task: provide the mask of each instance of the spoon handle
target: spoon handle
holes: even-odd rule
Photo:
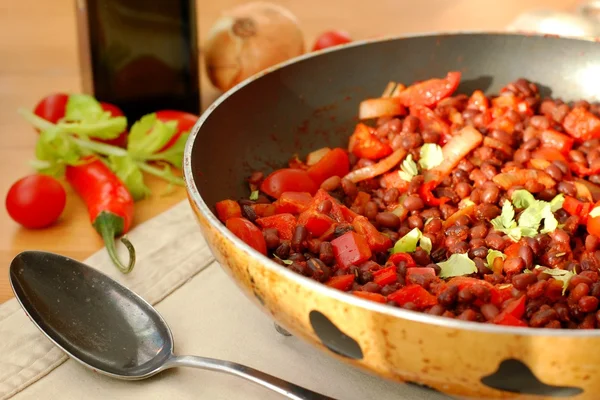
[[[284,380],[244,365],[228,361],[221,360],[197,356],[173,356],[164,367],[168,368],[182,366],[222,372],[230,374],[253,382],[278,393],[290,399],[297,400],[336,400],[332,398],[317,393]]]

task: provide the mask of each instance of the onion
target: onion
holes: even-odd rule
[[[524,186],[527,181],[536,181],[544,185],[545,188],[551,188],[557,183],[546,172],[534,169],[520,169],[522,170],[513,171],[506,173],[502,173],[498,174],[492,178],[492,181],[505,190],[507,190],[514,186]]]
[[[306,165],[311,166],[315,164],[321,160],[331,149],[329,147],[325,147],[314,151],[308,154],[306,161]]]
[[[213,85],[224,91],[228,90],[245,79],[271,66],[304,53],[304,37],[296,17],[288,10],[281,6],[265,2],[252,2],[228,10],[213,24],[205,44],[205,58],[207,73]]]
[[[392,117],[405,114],[406,110],[398,98],[384,97],[376,98],[364,100],[360,103],[359,110],[359,118],[360,120],[384,117]]]
[[[600,186],[597,185],[584,179],[575,179],[575,182],[579,183],[586,186],[590,193],[594,202],[600,201]],[[576,183],[576,187],[579,193],[579,189],[577,184]]]
[[[353,171],[343,177],[355,183],[372,178],[387,172],[403,160],[407,153],[405,149],[398,149],[390,155],[376,163]]]

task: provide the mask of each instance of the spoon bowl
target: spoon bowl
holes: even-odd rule
[[[11,263],[9,276],[11,285],[17,299],[34,324],[57,346],[79,363],[98,372],[115,378],[127,380],[138,380],[147,378],[166,369],[178,366],[186,366],[228,373],[248,380],[277,392],[290,399],[332,399],[243,365],[227,361],[195,356],[175,356],[173,336],[166,322],[154,308],[140,296],[99,271],[78,261],[57,254],[37,251],[26,251],[16,256]]]

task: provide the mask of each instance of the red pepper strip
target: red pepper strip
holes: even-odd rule
[[[355,278],[355,274],[347,274],[345,275],[335,276],[326,281],[325,285],[342,291],[346,291],[351,288]]]
[[[428,267],[410,267],[412,268],[407,268],[406,273],[406,279],[409,280],[410,276],[415,275],[431,275],[432,277],[436,277],[434,268]]]
[[[569,196],[565,196],[563,207],[570,215],[575,215],[579,217],[580,224],[584,224],[587,223],[588,215],[593,207],[593,203],[585,203],[580,201],[573,197]]]
[[[383,287],[389,284],[393,283],[397,281],[397,272],[395,266],[391,266],[379,270],[373,273],[373,281]]]
[[[358,297],[380,303],[385,303],[386,301],[386,297],[378,293],[367,292],[363,291],[353,291],[352,294]]]
[[[433,189],[437,186],[438,182],[434,181],[430,181],[422,185],[419,189],[419,194],[423,201],[429,206],[439,206],[449,201],[450,199],[446,197],[436,198],[432,192]]]
[[[86,158],[87,163],[76,166],[66,166],[66,179],[86,203],[92,224],[96,230],[103,238],[110,258],[119,270],[124,273],[129,273],[133,268],[136,260],[134,247],[124,235],[120,240],[126,247],[129,253],[129,261],[127,266],[121,263],[117,255],[114,240],[116,236],[127,233],[130,227],[134,212],[134,201],[126,187],[119,179],[99,158]]]
[[[394,301],[402,306],[410,302],[414,303],[417,307],[422,308],[430,307],[437,304],[437,298],[421,286],[414,284],[415,285],[410,285],[400,289],[392,293],[387,296],[388,300]]]

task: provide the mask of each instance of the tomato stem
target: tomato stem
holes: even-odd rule
[[[94,221],[93,225],[103,239],[109,256],[118,269],[123,273],[126,274],[132,271],[136,261],[135,249],[129,240],[124,236],[120,239],[127,249],[129,256],[129,260],[127,266],[122,263],[117,254],[115,243],[115,236],[123,231],[123,218],[113,213],[104,211],[100,213]]]

